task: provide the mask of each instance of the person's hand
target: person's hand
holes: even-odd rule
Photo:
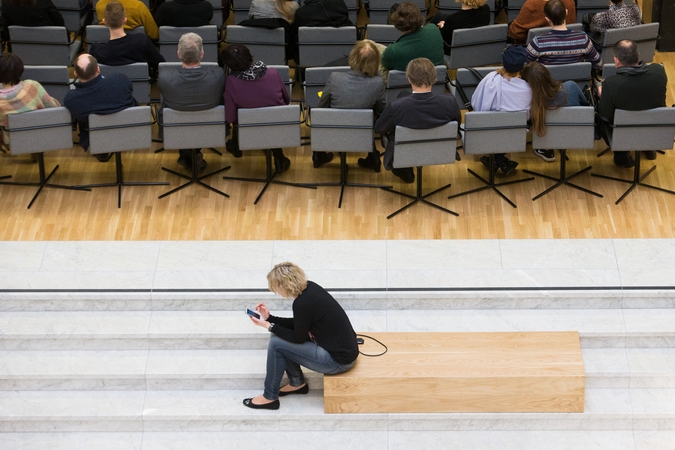
[[[260,320],[255,318],[251,316],[249,316],[249,317],[254,324],[263,328],[267,330],[269,330],[271,323],[266,321],[267,320]]]
[[[260,313],[262,319],[266,320],[270,317],[270,312],[268,308],[264,303],[259,303],[255,308],[256,311]]]
[[[597,90],[598,96],[599,98],[602,94],[602,85],[601,85],[599,86],[598,86]]]
[[[439,21],[437,24],[438,28],[441,29],[444,27],[444,21]]]

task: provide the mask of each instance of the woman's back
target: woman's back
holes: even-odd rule
[[[26,26],[64,26],[64,22],[63,18],[51,0],[36,0],[32,7],[29,1],[9,0],[2,1],[2,19],[5,26],[13,25]]]

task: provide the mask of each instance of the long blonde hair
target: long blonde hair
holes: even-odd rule
[[[293,3],[297,3],[296,0],[274,0],[276,9],[280,12],[285,20],[290,23],[294,22],[295,10],[298,8],[292,8],[291,5]]]

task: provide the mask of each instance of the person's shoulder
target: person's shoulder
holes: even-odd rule
[[[647,64],[647,72],[650,73],[658,75],[666,76],[666,72],[664,66],[661,64],[657,63]]]

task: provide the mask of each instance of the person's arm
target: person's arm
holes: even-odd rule
[[[281,87],[282,95],[283,100],[286,105],[290,104],[290,95],[282,78],[278,71],[275,71],[277,80]]]
[[[605,32],[610,27],[608,19],[608,12],[599,12],[593,16],[591,21],[590,28],[593,33],[601,34]]]
[[[224,97],[225,101],[225,118],[226,122],[232,124],[237,122],[238,116],[238,108],[236,103],[235,90],[230,87],[225,89]],[[232,77],[228,77],[228,79],[232,79]]]
[[[526,50],[527,54],[526,56],[527,62],[534,62],[538,60],[539,58],[540,53],[539,53],[538,49],[536,49],[534,45],[536,45],[535,40],[533,40],[527,45]]]
[[[394,109],[391,104],[388,104],[378,119],[375,124],[375,132],[382,134],[387,134],[391,132],[395,131],[396,125],[394,118]]]
[[[597,51],[591,40],[587,38],[587,46],[584,53],[584,60],[590,62],[591,62],[593,69],[601,69],[603,65],[601,55]]]
[[[159,40],[159,30],[157,25],[149,10],[147,8],[141,1],[141,4],[139,8],[140,20],[141,24],[144,26],[145,34],[149,37],[154,40]]]
[[[613,121],[615,109],[616,109],[614,105],[610,94],[606,92],[605,86],[606,82],[604,80],[601,87],[603,93],[600,98],[597,110],[598,114],[603,117],[607,119],[612,123]]]
[[[331,98],[330,87],[332,76],[332,74],[327,81],[323,89],[321,97],[319,98],[318,107],[321,108],[331,108]]]
[[[376,116],[381,115],[384,110],[386,106],[386,91],[383,80],[379,88],[378,97],[374,106],[373,107],[373,111]]]
[[[145,43],[145,53],[147,61],[150,67],[157,69],[160,62],[165,62],[165,58],[157,49],[149,37],[146,36]]]
[[[48,6],[48,14],[53,26],[64,26],[65,24],[64,20],[61,14],[51,0],[50,0]]]
[[[289,320],[293,321],[293,327],[289,328],[282,323],[276,322],[272,329],[272,333],[289,342],[301,344],[309,340],[309,330],[311,323],[311,314],[309,309],[297,304],[297,298],[293,305],[293,318]]]
[[[38,94],[40,97],[41,101],[44,105],[45,108],[50,108],[57,107],[61,106],[58,100],[51,97],[40,83],[36,83],[38,90]]]
[[[392,43],[386,48],[384,52],[382,52],[381,59],[381,65],[388,70],[393,70],[395,62],[395,57],[396,43]]]

